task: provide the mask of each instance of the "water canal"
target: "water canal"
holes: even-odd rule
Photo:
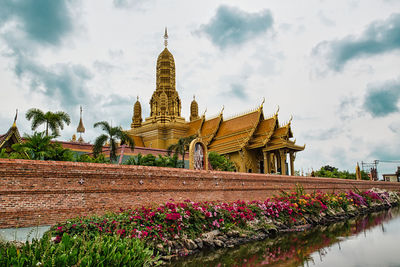
[[[333,224],[329,226],[319,226],[303,232],[282,234],[277,238],[246,244],[236,248],[214,250],[194,255],[172,263],[171,266],[253,266],[380,266],[400,266],[400,208],[396,207],[390,210],[362,216],[343,222]]]

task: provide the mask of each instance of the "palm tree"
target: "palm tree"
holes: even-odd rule
[[[46,127],[45,132],[46,136],[49,136],[48,131],[50,127],[51,130],[54,137],[61,135],[59,129],[63,130],[65,122],[68,126],[70,123],[70,116],[66,113],[62,111],[58,111],[54,113],[50,111],[45,113],[39,109],[32,108],[27,111],[26,116],[27,119],[30,120],[33,118],[32,123],[32,130],[37,129],[40,125],[45,124]]]
[[[182,168],[185,168],[185,155],[189,148],[191,141],[196,137],[194,136],[191,136],[187,137],[179,138],[178,143],[170,145],[167,150],[170,151],[174,151],[175,154],[179,154],[182,155]]]
[[[20,144],[21,143],[13,144],[11,148],[22,155],[25,154],[29,156],[30,159],[37,160],[43,160],[50,157],[52,148],[51,139],[55,136],[45,136],[43,132],[36,132],[32,135],[24,135],[25,142]]]
[[[135,145],[133,140],[127,133],[123,131],[121,127],[112,127],[109,123],[105,121],[94,123],[94,127],[100,126],[106,133],[101,135],[96,138],[93,148],[93,153],[95,157],[101,153],[104,145],[107,141],[110,145],[110,162],[117,159],[117,154],[116,156],[117,148],[117,139],[119,139],[121,144],[122,145],[127,143],[133,151]]]

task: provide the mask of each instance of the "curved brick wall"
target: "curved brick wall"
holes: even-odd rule
[[[121,166],[105,164],[20,160],[0,159],[0,228],[42,225],[52,224],[76,216],[92,214],[100,214],[110,210],[164,202],[170,199],[181,201],[187,199],[195,201],[202,201],[221,200],[225,201],[265,199],[282,190],[292,190],[298,182],[309,192],[318,189],[324,191],[345,191],[355,188],[362,190],[374,187],[400,191],[400,183],[361,181],[337,179],[238,173],[207,171],[196,171],[181,169],[138,166]]]

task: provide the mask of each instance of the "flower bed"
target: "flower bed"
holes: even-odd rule
[[[178,249],[185,249],[179,254],[187,254],[190,248],[200,248],[199,243],[203,243],[202,234],[208,232],[217,231],[222,234],[232,234],[232,231],[246,232],[245,235],[249,235],[249,231],[264,229],[296,229],[296,226],[300,225],[321,223],[327,215],[335,215],[339,218],[345,214],[371,207],[382,207],[398,201],[397,194],[379,190],[371,190],[363,192],[325,193],[318,191],[308,194],[304,193],[301,187],[294,192],[290,193],[283,192],[278,196],[261,201],[244,202],[239,200],[231,203],[219,202],[195,202],[188,200],[178,203],[172,200],[158,206],[121,210],[116,213],[111,213],[98,217],[87,217],[77,218],[62,224],[56,225],[50,231],[56,242],[60,241],[63,234],[76,235],[86,234],[95,236],[100,235],[118,235],[122,237],[137,238],[143,240],[150,246],[157,249],[163,254],[170,254]]]
[[[186,255],[207,247],[227,247],[246,242],[265,238],[280,231],[298,230],[314,224],[325,223],[355,215],[360,212],[371,210],[381,209],[400,202],[399,194],[376,189],[369,190],[364,192],[352,191],[344,193],[325,193],[317,191],[307,195],[299,186],[296,191],[291,193],[283,192],[278,196],[264,200],[245,202],[239,200],[231,203],[219,202],[195,202],[188,200],[181,202],[175,202],[171,200],[162,205],[129,209],[122,209],[118,212],[101,216],[76,218],[52,227],[46,236],[55,247],[67,240],[74,240],[82,237],[86,240],[101,240],[109,236],[117,240],[131,239],[138,240],[154,251],[154,255],[161,254],[164,260],[180,255]],[[0,256],[5,255],[0,246]]]

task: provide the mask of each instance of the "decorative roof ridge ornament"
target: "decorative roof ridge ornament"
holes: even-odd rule
[[[256,107],[258,108],[254,108],[241,113],[237,113],[233,115],[226,118],[225,121],[237,118],[243,116],[256,112],[260,112],[260,107]]]
[[[260,111],[263,107],[264,102],[265,104],[265,98],[264,96],[261,104],[259,107]]]
[[[18,109],[16,109],[16,112],[14,120],[12,127],[12,128],[16,128],[16,123],[18,115]]]
[[[224,109],[224,105],[223,105],[221,110],[220,113],[220,117],[223,113]]]
[[[206,107],[203,113],[202,117],[205,117],[206,111],[207,113],[207,109]]]
[[[164,40],[164,44],[166,49],[167,48],[168,42],[168,38],[167,27],[165,27]]]
[[[276,116],[280,110],[280,106],[278,104],[277,111],[275,112]]]

